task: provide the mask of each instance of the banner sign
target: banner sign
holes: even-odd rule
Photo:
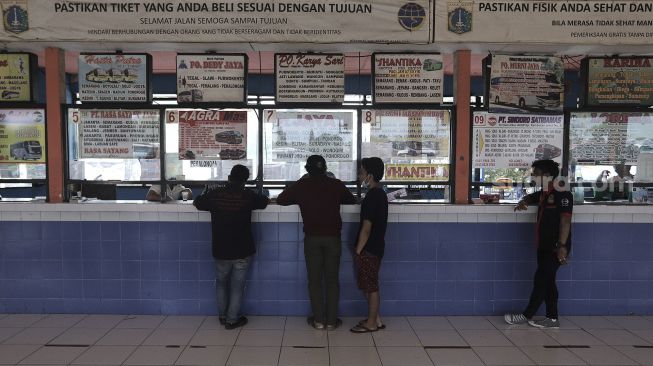
[[[373,79],[374,103],[430,103],[441,104],[443,96],[443,63],[441,54],[387,54],[379,53],[373,55],[374,74]]]
[[[389,181],[449,181],[449,165],[443,164],[394,164],[390,163],[385,165],[385,173],[384,180]]]
[[[653,2],[634,0],[617,2],[613,1],[570,1],[548,0],[541,1],[515,0],[481,1],[477,0],[444,0],[436,2],[435,28],[435,42],[477,43],[516,43],[625,45],[650,44],[653,37]]]
[[[378,156],[386,158],[390,157],[415,160],[422,160],[426,158],[439,158],[448,159],[450,154],[450,112],[445,110],[362,110],[363,123],[370,125],[370,134],[369,141],[363,141],[363,156]]]
[[[179,123],[179,159],[184,160],[245,160],[247,156],[247,111],[229,111],[193,109],[191,110],[167,110],[167,123]],[[203,162],[198,166],[205,166]]]
[[[648,106],[653,105],[653,58],[645,57],[616,57],[612,58],[590,58],[586,60],[587,90],[587,96],[584,103],[589,106]]]
[[[45,125],[45,111],[42,109],[0,109],[0,163],[45,163],[46,146]]]
[[[560,57],[537,56],[516,56],[492,55],[488,99],[489,111],[497,113],[526,113],[530,111],[557,113],[562,113],[564,103],[564,63]]]
[[[156,159],[160,157],[159,150],[160,118],[158,110],[151,109],[137,110],[109,109],[81,109],[72,112],[72,123],[79,122],[79,152],[80,158],[134,159]]]
[[[494,114],[482,112],[473,114],[473,147],[472,168],[502,169],[511,168],[529,168],[535,160],[550,159],[562,164],[562,153],[564,137],[564,115],[524,115]]]
[[[177,94],[179,103],[226,102],[246,102],[246,82],[248,61],[246,54],[234,55],[228,55],[212,54],[200,55],[178,54],[177,59]]]
[[[146,102],[150,100],[149,79],[149,73],[151,66],[149,55],[119,54],[80,54],[79,59],[79,93],[81,102]]]
[[[345,86],[345,57],[341,54],[275,54],[276,102],[280,103],[301,102],[324,103],[340,103],[344,102]]]
[[[354,160],[353,151],[354,139],[353,134],[354,112],[316,111],[279,112],[275,111],[266,111],[266,123],[272,123],[272,161],[279,162],[290,162],[305,161],[308,156],[316,154],[321,155],[328,161],[342,161],[350,162]]]
[[[0,29],[0,41],[6,41],[138,42],[177,43],[193,42],[216,43],[339,43],[426,44],[432,40],[432,28],[433,0],[396,1],[392,0],[283,0],[212,1],[204,0],[187,1],[183,0],[158,1],[136,0],[115,0],[111,1],[95,0],[76,1],[38,0],[3,0],[4,29]]]
[[[6,53],[0,55],[0,102],[28,102],[32,101],[32,67],[36,61],[31,54],[18,54]]]
[[[653,113],[623,112],[573,112],[570,118],[570,163],[581,165],[610,165],[623,163],[632,165],[636,165],[641,152],[653,152]]]

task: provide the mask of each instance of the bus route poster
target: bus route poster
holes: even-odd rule
[[[653,57],[606,57],[604,58],[591,58],[584,60],[584,67],[586,78],[586,95],[583,104],[587,106],[602,106],[647,107],[653,105]]]
[[[550,56],[522,56],[490,55],[490,60],[486,60],[491,66],[488,79],[487,69],[485,67],[487,104],[491,113],[529,113],[562,114],[564,103],[564,64],[562,58]]]
[[[0,109],[0,163],[44,163],[46,150],[45,121],[45,113],[43,109]]]

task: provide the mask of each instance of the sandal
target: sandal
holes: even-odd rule
[[[359,324],[350,329],[351,332],[354,333],[370,333],[375,332],[379,330],[379,328],[373,329],[367,327],[367,326]]]
[[[379,326],[377,323],[377,329],[380,330],[386,329],[386,325],[382,323]],[[367,323],[368,319],[363,319],[357,324],[360,325],[365,325]]]

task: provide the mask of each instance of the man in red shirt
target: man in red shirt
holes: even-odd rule
[[[341,251],[341,236],[342,222],[340,214],[340,204],[356,204],[356,199],[341,181],[327,176],[327,167],[325,159],[317,154],[308,158],[305,167],[309,175],[284,190],[277,198],[277,203],[282,206],[299,205],[303,220],[305,237],[304,242],[304,251],[308,277],[309,293],[313,315],[307,320],[315,329],[336,329],[341,323],[337,316],[339,297],[339,270]],[[326,307],[322,280],[323,276],[326,288]]]

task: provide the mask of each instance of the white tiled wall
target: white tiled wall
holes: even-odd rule
[[[0,220],[5,221],[175,221],[210,221],[210,214],[206,212],[199,212],[189,203],[168,204],[150,203],[94,203],[72,204],[18,203],[0,203]],[[503,205],[389,205],[389,222],[429,222],[490,223],[533,222],[535,218],[535,209],[531,208],[526,212],[515,213],[512,206]],[[575,207],[573,221],[580,223],[653,223],[653,206],[612,206],[585,205]],[[297,222],[302,219],[297,206],[283,207],[271,204],[266,210],[256,211],[253,215],[253,220],[260,222]],[[359,205],[348,205],[341,208],[343,222],[358,222]]]

